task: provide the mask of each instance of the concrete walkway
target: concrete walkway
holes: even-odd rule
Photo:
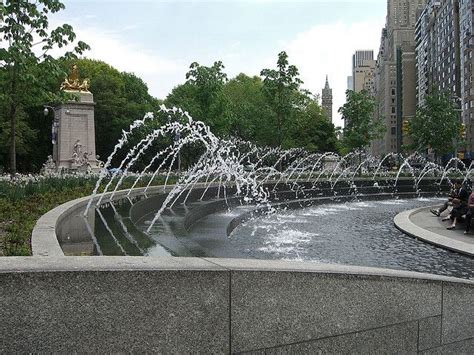
[[[449,230],[445,229],[451,224],[451,221],[441,221],[442,217],[446,216],[448,212],[444,212],[441,217],[437,217],[430,213],[430,209],[437,208],[440,206],[434,206],[405,211],[395,216],[394,221],[396,227],[403,232],[409,235],[440,247],[462,253],[467,255],[474,256],[474,226],[467,235],[463,234],[464,228],[464,224],[458,224],[455,230]]]

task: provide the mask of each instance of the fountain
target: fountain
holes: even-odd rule
[[[133,123],[118,142],[105,164],[105,170],[113,165],[117,167],[109,177],[103,171],[83,213],[84,230],[89,235],[90,243],[86,249],[98,255],[148,255],[201,256],[318,261],[327,260],[320,254],[335,247],[322,243],[318,232],[309,234],[305,241],[288,237],[286,241],[290,246],[287,253],[258,252],[272,244],[271,236],[285,231],[289,235],[300,235],[305,228],[324,231],[328,227],[325,240],[341,240],[328,232],[332,229],[345,238],[348,246],[356,240],[363,246],[370,240],[373,245],[385,245],[388,250],[393,247],[383,237],[394,236],[407,242],[398,245],[397,252],[390,255],[370,255],[357,261],[361,251],[341,251],[339,258],[335,256],[328,259],[333,263],[344,263],[405,268],[400,262],[387,262],[395,256],[409,255],[413,249],[413,241],[391,229],[372,233],[367,225],[361,234],[353,230],[360,224],[372,220],[379,224],[391,226],[391,214],[418,206],[437,203],[436,196],[448,189],[453,176],[469,179],[472,167],[467,167],[454,159],[445,167],[426,161],[419,153],[406,157],[392,153],[378,159],[363,152],[352,152],[342,157],[334,153],[309,153],[301,149],[284,150],[277,148],[259,147],[251,143],[233,139],[218,139],[203,122],[193,120],[188,113],[176,108],[169,109],[163,106],[158,113],[145,115],[144,119]],[[178,175],[173,169],[176,161],[190,147],[201,154]],[[57,235],[65,253],[79,253],[68,229]],[[143,138],[128,142],[138,130],[147,127],[147,122],[152,123]],[[413,255],[414,261],[423,253],[437,255],[431,246],[426,250]],[[154,188],[154,180],[163,175],[164,184]],[[347,234],[334,227],[344,220]],[[398,162],[398,170],[391,170],[385,164]],[[471,262],[458,257],[456,265]],[[127,179],[132,181],[125,190],[121,190]],[[452,271],[439,269],[439,273],[451,275]],[[356,235],[367,235],[367,239],[355,239]],[[301,252],[302,245],[313,253]],[[418,270],[411,261],[409,270]],[[280,225],[281,230],[274,230],[271,225]],[[362,209],[358,203],[368,203]],[[138,161],[143,168],[136,168]]]
[[[4,293],[3,342],[0,348],[7,352],[22,350],[31,351],[138,352],[227,353],[269,350],[289,352],[346,352],[356,349],[366,352],[414,352],[428,349],[461,353],[472,353],[472,303],[474,270],[473,259],[425,243],[397,232],[392,225],[393,215],[402,210],[439,202],[435,197],[449,187],[449,178],[470,178],[472,168],[453,163],[448,168],[422,161],[420,156],[375,158],[360,152],[345,155],[308,153],[300,149],[261,148],[243,141],[217,139],[204,124],[194,121],[183,110],[162,108],[160,112],[133,123],[114,148],[105,167],[116,167],[110,175],[103,171],[91,197],[71,201],[50,211],[38,221],[32,236],[33,257],[0,259],[0,276]],[[186,171],[174,169],[182,157]],[[395,158],[398,170],[390,169],[387,163]],[[70,337],[70,329],[81,329],[78,337]],[[192,150],[196,158],[191,163],[188,153]],[[333,347],[339,341],[344,347]]]

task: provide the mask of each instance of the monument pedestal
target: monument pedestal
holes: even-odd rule
[[[53,160],[58,171],[83,172],[98,172],[101,168],[96,156],[94,116],[94,107],[93,94],[89,92],[77,91],[66,91],[77,96],[79,100],[70,102],[63,104],[55,109],[55,116],[53,126]]]

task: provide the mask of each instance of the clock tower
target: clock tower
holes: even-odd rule
[[[329,121],[332,122],[332,110],[333,102],[332,89],[329,87],[328,76],[326,76],[326,81],[325,86],[322,91],[322,107],[323,111],[326,115]]]

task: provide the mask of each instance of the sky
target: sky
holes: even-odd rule
[[[184,83],[186,74],[192,61],[209,67],[217,60],[223,61],[229,79],[243,72],[248,75],[258,75],[263,68],[276,68],[277,54],[282,51],[288,52],[290,64],[296,65],[304,82],[303,88],[320,95],[327,75],[333,92],[333,111],[334,123],[338,126],[343,126],[337,109],[344,104],[347,85],[347,76],[351,75],[352,54],[357,50],[373,50],[376,56],[386,15],[386,0],[334,0],[330,1],[306,0],[226,0],[203,1],[199,0],[62,0],[67,8],[51,18],[51,25],[66,23],[72,24],[78,38],[91,46],[85,57],[104,61],[121,71],[131,72],[144,80],[153,96],[163,99],[177,85]]]

